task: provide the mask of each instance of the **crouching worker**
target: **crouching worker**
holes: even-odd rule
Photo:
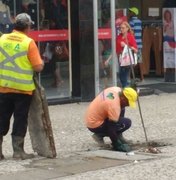
[[[33,90],[35,90],[35,86],[33,80],[33,75],[34,71],[39,72],[43,69],[43,63],[39,53],[39,51],[34,41],[30,38],[27,35],[33,22],[28,14],[22,13],[17,15],[15,19],[15,25],[14,29],[12,33],[2,35],[0,38],[0,160],[4,158],[2,151],[3,136],[7,134],[9,130],[11,117],[13,114],[14,120],[12,130],[12,140],[13,154],[13,158],[18,159],[28,159],[34,157],[33,154],[29,154],[25,153],[24,148],[24,140],[26,133],[27,129],[27,125],[28,113],[30,105],[32,98]]]
[[[94,133],[93,136],[94,140],[99,143],[99,145],[105,144],[103,138],[106,136],[110,138],[112,142],[112,146],[114,150],[119,151],[125,152],[129,152],[131,149],[130,147],[124,139],[122,135],[123,132],[130,128],[131,124],[131,120],[125,117],[124,118],[125,108],[126,106],[135,107],[136,105],[137,97],[137,93],[133,88],[129,87],[122,89],[118,87],[109,87],[101,92],[90,104],[87,110],[85,118],[87,128],[92,132]]]

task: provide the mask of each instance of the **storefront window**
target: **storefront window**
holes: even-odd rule
[[[108,87],[112,85],[112,68],[111,49],[112,51],[111,44],[111,29],[110,4],[110,0],[98,0],[98,40],[99,58],[99,77],[100,79],[99,84],[100,90],[101,90]],[[106,63],[108,59],[109,59],[108,63]]]
[[[69,97],[71,93],[70,79],[70,65],[69,56],[70,52],[69,45],[69,20],[68,16],[69,8],[69,2],[66,0],[12,0],[14,1],[6,0],[0,0],[0,31],[3,33],[11,32],[13,30],[14,18],[17,14],[24,12],[28,13],[31,17],[34,22],[31,32],[30,31],[29,36],[35,40],[37,44],[41,54],[41,56],[45,64],[44,70],[40,73],[40,82],[45,88],[48,99],[52,98],[56,98]]]
[[[7,1],[3,0],[4,1],[0,0],[0,32],[3,33],[8,33],[12,31],[13,29],[14,18],[12,17],[14,17],[14,13],[13,4],[10,4],[9,1],[5,0]]]
[[[122,0],[115,0],[116,8],[117,9],[122,9],[130,7],[129,6],[129,0],[124,0],[126,1]]]
[[[49,35],[44,41],[40,42],[40,48],[42,57],[45,63],[45,67],[43,72],[41,74],[41,82],[45,88],[49,98],[55,98],[66,97],[70,96],[70,83],[69,76],[70,78],[69,71],[69,46],[68,23],[68,4],[66,0],[59,0],[55,1],[45,1],[41,2],[42,10],[41,16],[43,14],[40,21],[40,30]]]
[[[100,77],[99,84],[100,90],[102,89],[113,85],[113,73],[117,73],[115,72],[113,72],[113,68],[112,51],[112,41],[111,12],[111,1],[109,0],[98,0],[98,39],[99,59],[99,79]],[[122,18],[122,14],[124,16],[126,16],[127,11],[126,10],[128,6],[128,1],[119,0],[115,0],[115,19]],[[119,63],[117,62],[116,62],[117,64]]]

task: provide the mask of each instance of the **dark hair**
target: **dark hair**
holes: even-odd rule
[[[21,22],[18,22],[14,24],[14,29],[19,31],[23,31],[27,29],[27,28],[30,26]]]

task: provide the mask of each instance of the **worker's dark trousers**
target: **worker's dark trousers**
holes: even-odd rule
[[[118,138],[119,134],[123,133],[125,131],[131,127],[131,120],[122,116],[121,116],[118,121],[119,122],[113,122],[108,119],[106,119],[104,123],[99,127],[95,128],[89,128],[90,131],[96,133],[96,134],[104,137],[106,136],[110,137],[110,138],[112,142],[116,142]]]
[[[12,135],[24,137],[26,135],[27,127],[27,122],[29,109],[32,97],[31,95],[22,94],[10,93],[0,93],[0,135],[5,136],[8,132],[10,124],[10,120],[13,113],[14,120],[13,124]]]

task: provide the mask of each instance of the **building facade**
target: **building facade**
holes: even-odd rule
[[[2,16],[0,24],[0,31],[3,33],[9,33],[13,28],[14,18],[16,14],[23,12],[30,14],[33,21],[35,22],[29,35],[31,37],[36,41],[45,64],[45,68],[38,78],[46,91],[47,98],[50,103],[82,101],[87,101],[92,99],[98,91],[106,87],[117,84],[118,78],[115,78],[119,68],[115,64],[116,59],[111,60],[109,65],[105,68],[103,63],[114,51],[113,21],[117,20],[119,14],[123,15],[127,15],[129,7],[136,6],[140,12],[139,17],[143,22],[143,28],[148,27],[155,27],[162,28],[162,7],[174,7],[176,4],[174,0],[98,0],[16,0],[0,0],[0,6],[4,7],[1,12]],[[156,73],[156,60],[155,53],[151,45],[150,58],[150,70],[145,74]],[[162,65],[162,49],[158,54],[160,55],[159,59]],[[163,76],[163,66],[161,66],[161,73],[156,75]],[[97,30],[97,37],[95,35]]]

